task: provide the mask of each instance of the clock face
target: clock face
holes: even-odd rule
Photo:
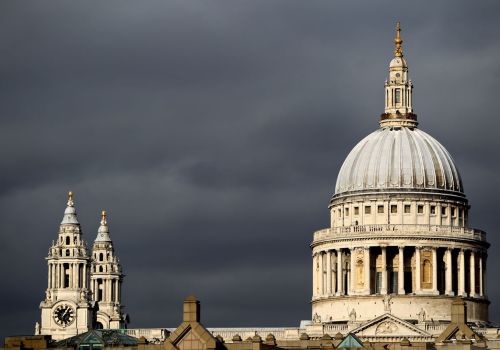
[[[54,309],[53,314],[54,319],[57,324],[61,326],[65,327],[69,325],[74,321],[75,317],[75,313],[74,309],[70,306],[66,304],[61,304]]]

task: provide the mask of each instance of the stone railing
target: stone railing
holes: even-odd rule
[[[480,241],[486,241],[486,233],[480,230],[469,228],[453,226],[428,225],[385,224],[378,225],[354,225],[350,226],[329,228],[314,232],[314,242],[330,239],[347,238],[366,238],[375,234],[377,237],[390,236],[403,236],[407,235],[409,236],[420,235],[434,237],[442,237],[457,238]]]
[[[296,337],[296,331],[291,334],[287,334],[290,333],[287,328],[275,327],[266,327],[262,328],[207,328],[208,331],[212,333],[213,336],[221,336],[226,343],[232,343],[232,340],[235,335],[239,335],[243,341],[250,337],[251,338],[256,335],[260,336],[264,341],[268,334],[273,334],[276,340],[283,340],[287,339],[291,336]]]
[[[343,333],[347,332],[349,328],[348,324],[325,324],[323,327],[323,332],[332,336],[334,336],[337,332]]]
[[[144,329],[123,329],[123,333],[130,336],[137,338],[141,338],[142,337],[146,338],[150,342],[155,343],[162,342],[167,338],[170,332],[175,329],[159,328],[146,328]]]

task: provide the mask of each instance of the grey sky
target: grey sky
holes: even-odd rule
[[[392,54],[395,21],[402,21],[404,51],[415,87],[414,103],[421,127],[444,144],[457,161],[472,208],[472,226],[488,230],[491,245],[488,263],[490,310],[492,320],[500,321],[500,283],[495,278],[495,266],[500,265],[498,208],[500,160],[498,99],[500,95],[500,2],[492,1],[397,2],[393,1],[176,1],[0,1],[0,271],[0,336],[31,333],[40,315],[38,307],[46,287],[47,266],[44,259],[52,240],[56,238],[68,191],[73,190],[84,237],[90,244],[96,236],[100,210],[108,210],[111,235],[126,274],[123,297],[132,321],[130,327],[174,327],[180,322],[182,298],[193,292],[202,302],[202,321],[208,326],[297,326],[300,320],[310,318],[310,243],[313,231],[328,226],[327,206],[341,165],[349,150],[375,127],[383,110],[383,84]]]

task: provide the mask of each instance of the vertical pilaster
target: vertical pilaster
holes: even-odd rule
[[[348,294],[352,295],[355,294],[356,286],[356,278],[357,280],[356,273],[356,269],[355,252],[355,248],[351,248],[350,251],[350,267],[351,265],[350,272],[351,276],[350,277],[350,293]]]
[[[438,263],[437,256],[437,249],[436,247],[432,247],[432,293],[436,295],[440,294],[439,293],[437,284],[438,276],[438,271],[437,267]]]
[[[369,295],[370,293],[371,295],[370,276],[370,247],[365,247],[364,250],[364,274],[365,272],[364,280],[365,294]]]
[[[452,287],[452,271],[453,273],[452,266],[452,250],[451,248],[447,248],[446,253],[446,261],[445,282],[445,294],[451,296],[455,295],[454,294]]]
[[[415,250],[415,293],[419,295],[422,291],[421,290],[421,247],[416,245]]]
[[[326,292],[329,297],[332,293],[332,285],[331,281],[332,281],[331,255],[331,251],[329,249],[326,253],[326,270],[327,276],[326,281],[327,285]]]
[[[382,269],[382,280],[380,293],[383,295],[387,294],[387,289],[388,291],[387,284],[388,286],[387,266],[387,256],[386,249],[388,249],[384,246],[382,246],[381,249]]]
[[[398,258],[399,262],[398,267],[398,294],[403,295],[405,294],[404,283],[404,249],[403,245],[398,247],[399,251]]]

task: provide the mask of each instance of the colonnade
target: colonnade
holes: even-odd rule
[[[48,289],[65,288],[73,288],[71,289],[83,288],[86,286],[87,280],[87,264],[80,262],[74,263],[70,262],[58,263],[51,263],[51,261],[48,265]]]
[[[121,295],[121,280],[117,277],[115,278],[93,278],[91,284],[92,291],[94,301],[98,301],[114,303],[120,303]],[[99,290],[102,290],[102,297],[100,298],[99,294]]]
[[[394,294],[443,295],[479,298],[485,298],[486,282],[486,252],[482,249],[423,246],[365,246],[363,247],[327,249],[315,252],[313,256],[313,299],[335,296],[350,295]]]

